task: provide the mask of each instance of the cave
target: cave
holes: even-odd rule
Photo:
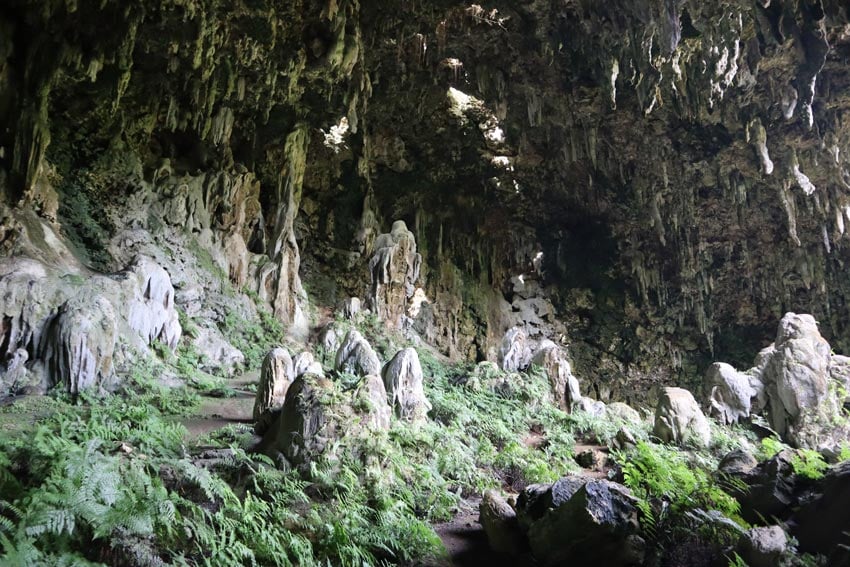
[[[137,0],[4,0],[0,16],[0,565],[215,566],[259,565],[850,566],[850,393],[850,6],[840,0],[570,0],[467,3],[454,0]]]

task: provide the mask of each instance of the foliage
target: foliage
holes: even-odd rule
[[[819,452],[809,449],[800,449],[795,451],[791,458],[791,463],[795,473],[796,474],[808,480],[817,480],[823,477],[825,472],[829,467]]]
[[[696,459],[687,460],[686,454],[671,448],[639,441],[633,451],[627,452],[614,451],[614,457],[622,471],[624,482],[642,502],[641,508],[645,525],[654,530],[660,525],[677,526],[677,518],[687,511],[693,509],[716,510],[743,525],[743,521],[739,517],[740,506],[737,501],[724,490],[720,481],[731,483],[732,479],[715,477]],[[666,503],[658,515],[649,504],[654,500]]]

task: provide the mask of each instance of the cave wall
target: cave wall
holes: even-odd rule
[[[367,297],[372,243],[398,219],[406,222],[424,259],[417,284],[428,299],[413,325],[420,335],[454,357],[493,360],[502,335],[511,325],[525,325],[535,339],[549,338],[566,345],[589,392],[601,398],[627,398],[660,382],[694,384],[713,357],[742,362],[769,341],[777,320],[787,310],[814,313],[831,345],[849,350],[846,222],[850,224],[850,175],[847,171],[850,37],[848,8],[840,1],[777,0],[701,2],[678,0],[617,1],[547,0],[469,4],[447,0],[402,1],[396,10],[372,1],[178,0],[139,3],[12,0],[0,7],[0,180],[5,254],[33,254],[14,229],[33,211],[67,241],[86,270],[115,271],[125,266],[136,230],[164,241],[163,225],[186,231],[214,258],[237,288],[256,292],[296,336],[307,336],[316,307],[333,307],[348,296]]]

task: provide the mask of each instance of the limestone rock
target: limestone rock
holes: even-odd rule
[[[625,450],[633,448],[637,446],[637,442],[632,432],[628,428],[622,427],[617,431],[613,443],[614,447],[620,450]]]
[[[137,332],[150,344],[159,341],[174,350],[180,339],[182,331],[174,304],[175,293],[168,273],[149,257],[139,256],[128,269],[121,274],[127,295],[127,320],[130,327]]]
[[[576,408],[595,417],[605,417],[606,413],[606,406],[603,402],[584,396],[577,401]]]
[[[749,417],[751,412],[753,398],[757,398],[761,386],[760,382],[745,374],[737,372],[732,366],[724,363],[714,363],[707,370],[705,380],[711,389],[710,400],[711,407],[710,414],[724,424],[729,425],[737,423]]]
[[[384,367],[382,373],[383,381],[395,412],[399,418],[410,421],[425,419],[431,406],[425,395],[423,385],[423,374],[417,351],[412,348],[407,348],[398,352]]]
[[[770,526],[768,527],[756,527],[749,530],[741,537],[738,543],[737,550],[741,557],[749,567],[773,567],[780,564],[780,560],[788,548],[788,540],[786,534],[780,526]]]
[[[324,375],[324,371],[320,363],[316,361],[312,353],[304,351],[296,355],[293,360],[294,376],[296,378],[308,373],[318,375]]]
[[[359,298],[355,297],[352,297],[345,300],[343,304],[342,312],[344,317],[349,320],[353,320],[360,313],[361,309],[361,302]]]
[[[823,440],[824,432],[840,413],[838,400],[831,398],[829,390],[830,346],[819,333],[815,320],[812,316],[787,313],[780,322],[773,353],[769,357],[761,375],[768,401],[768,415],[771,426],[786,440],[792,444],[814,446]]]
[[[711,433],[709,423],[690,392],[681,388],[668,387],[663,389],[656,410],[653,434],[664,442],[671,442],[676,444],[691,443],[705,447],[710,443]]]
[[[753,455],[742,449],[736,449],[725,455],[721,460],[718,466],[718,470],[726,474],[739,477],[747,475],[751,472],[758,466],[758,462]]]
[[[319,334],[318,341],[319,347],[324,355],[323,361],[333,363],[336,355],[341,345],[346,333],[342,326],[337,323],[330,323],[323,328]]]
[[[531,361],[532,355],[528,337],[524,330],[518,327],[513,327],[505,333],[500,346],[498,358],[500,367],[504,370],[510,372],[514,372],[526,369]]]
[[[523,538],[519,528],[516,513],[502,496],[493,490],[487,490],[484,494],[479,507],[479,520],[485,531],[490,546],[495,552],[515,555],[519,554],[523,546]]]
[[[75,298],[63,304],[55,317],[48,326],[47,336],[42,348],[41,357],[46,363],[49,377],[57,383],[62,383],[70,394],[77,394],[85,390],[104,385],[113,377],[113,361],[117,332],[116,314],[112,304],[104,298],[94,295]]]
[[[41,336],[44,331],[45,323],[56,305],[51,305],[54,294],[48,281],[47,269],[42,263],[23,258],[0,259],[0,330],[0,361],[11,360],[19,349],[27,350],[28,345],[38,345],[41,341]]]
[[[347,334],[337,352],[335,360],[335,369],[340,372],[344,372],[360,376],[381,374],[381,365],[377,355],[368,342],[358,331],[352,329]]]
[[[213,327],[197,327],[196,335],[192,340],[192,344],[196,350],[205,359],[204,369],[208,371],[219,370],[229,375],[245,365],[245,355],[226,341],[219,330]]]
[[[296,379],[289,388],[276,427],[272,426],[264,439],[266,450],[273,449],[283,454],[291,464],[302,465],[324,452],[327,447],[338,435],[338,423],[328,415],[328,397],[334,390],[333,382],[321,377],[307,374]]]
[[[784,450],[773,457],[746,472],[736,473],[732,467],[726,467],[730,474],[744,481],[747,486],[747,490],[735,495],[741,506],[741,517],[749,523],[761,523],[763,518],[784,520],[788,518],[799,499],[798,488],[792,463],[793,452]],[[742,470],[747,471],[748,465],[743,465]]]
[[[22,348],[18,348],[6,362],[4,366],[0,366],[0,393],[5,392],[16,393],[27,384],[28,371],[26,365],[29,358],[28,352]]]
[[[847,513],[850,508],[850,461],[845,461],[832,468],[819,482],[816,497],[808,499],[792,517],[791,534],[798,539],[800,551],[825,555],[830,557],[829,565],[847,565],[846,561],[850,561],[850,553],[848,549],[850,538],[848,534]]]
[[[540,348],[533,357],[531,363],[544,369],[548,377],[557,406],[564,411],[570,412],[573,406],[581,397],[578,381],[572,372],[571,366],[564,350],[553,343],[549,342]]]
[[[604,407],[609,418],[616,419],[624,423],[632,425],[637,425],[641,424],[643,420],[639,412],[623,402],[613,402]]]
[[[565,499],[553,500],[551,507],[541,518],[531,524],[528,535],[532,551],[540,563],[545,566],[572,564],[602,564],[612,566],[640,565],[643,561],[645,544],[637,534],[639,528],[636,501],[625,487],[606,480],[589,480],[582,485]]]
[[[850,357],[839,355],[832,355],[829,368],[829,375],[831,379],[838,383],[845,393],[845,397],[841,402],[846,408],[850,403]]]
[[[373,375],[369,375],[364,378],[357,391],[356,398],[360,403],[359,408],[363,416],[361,420],[369,429],[376,430],[389,430],[391,423],[392,409],[387,401],[387,392],[383,381],[379,376]]]
[[[407,308],[408,300],[413,297],[415,290],[414,284],[418,281],[422,257],[417,253],[415,238],[412,232],[408,230],[404,221],[398,220],[393,223],[391,232],[379,235],[375,240],[369,264],[371,279],[371,306],[378,317],[392,327],[399,327]]]
[[[268,424],[267,414],[283,407],[287,393],[294,379],[294,372],[292,359],[285,349],[279,347],[273,349],[266,354],[262,364],[259,384],[257,390],[253,412],[253,418],[257,423],[256,428],[257,434],[262,434]]]

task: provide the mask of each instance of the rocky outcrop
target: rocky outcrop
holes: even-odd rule
[[[324,452],[327,447],[339,434],[337,421],[330,416],[328,412],[330,405],[329,399],[334,390],[334,383],[324,378],[308,374],[296,379],[288,388],[286,397],[278,419],[270,425],[262,443],[262,449],[268,453],[280,453],[293,465],[303,465]]]
[[[371,430],[388,430],[391,424],[392,408],[387,400],[387,391],[381,378],[375,375],[367,375],[362,381],[355,395],[355,405],[359,405],[362,414],[361,423]]]
[[[74,394],[103,385],[113,378],[113,359],[118,331],[115,310],[111,303],[102,297],[78,297],[63,304],[49,325],[40,355],[45,362],[49,378],[57,383],[62,384],[69,393]]]
[[[288,390],[295,378],[293,362],[289,354],[285,349],[278,347],[267,353],[263,361],[253,411],[253,418],[256,424],[255,428],[258,434],[263,434],[268,424],[270,414],[282,408],[285,402]]]
[[[179,341],[182,332],[174,303],[175,292],[169,274],[150,258],[139,257],[119,277],[123,280],[122,285],[128,293],[127,318],[129,326],[147,340],[148,345],[158,341],[166,345],[173,350]]]
[[[479,520],[486,534],[490,547],[497,552],[513,555],[517,555],[523,550],[525,543],[523,535],[519,528],[516,512],[500,494],[493,490],[487,490],[483,495],[479,508]]]
[[[838,386],[844,386],[847,372],[846,357],[832,354],[830,346],[821,335],[813,316],[787,313],[779,323],[775,342],[759,353],[752,368],[744,374],[723,363],[712,365],[706,376],[714,385],[711,396],[712,412],[727,423],[733,423],[754,413],[765,410],[770,425],[785,441],[795,445],[814,447],[837,445],[837,440],[842,438],[839,417],[844,400],[838,397]]]
[[[706,372],[705,381],[711,390],[710,397],[710,415],[718,419],[721,423],[729,425],[737,423],[748,418],[752,410],[754,399],[758,405],[758,399],[763,391],[763,385],[756,379],[749,375],[737,372],[732,366],[724,363],[713,363]]]
[[[352,329],[346,335],[336,354],[335,363],[335,369],[340,372],[348,373],[360,376],[375,375],[381,374],[381,364],[376,353],[366,339],[357,331]]]
[[[407,348],[398,352],[384,367],[382,371],[382,378],[392,406],[398,418],[409,421],[416,421],[425,419],[431,406],[425,395],[423,385],[423,373],[417,351],[412,348]]]
[[[653,434],[664,442],[680,444],[694,444],[705,448],[711,441],[711,431],[708,421],[691,393],[681,388],[666,387],[662,390],[656,410]]]
[[[324,372],[322,365],[317,361],[315,359],[312,353],[308,351],[303,351],[295,356],[293,360],[293,375],[296,378],[308,373],[322,376]]]
[[[636,501],[625,487],[606,480],[591,480],[574,477],[567,477],[553,484],[547,492],[524,498],[518,504],[518,509],[532,507],[535,511],[525,509],[522,514],[529,525],[527,535],[534,557],[544,566],[597,563],[615,566],[640,565],[644,560],[645,544],[638,534],[638,512]]]
[[[565,351],[553,343],[549,342],[542,344],[532,359],[531,364],[543,368],[549,379],[556,405],[564,411],[570,412],[573,406],[581,397],[578,380],[574,375]]]
[[[501,368],[508,372],[514,372],[526,369],[532,360],[532,352],[529,339],[525,331],[518,327],[512,327],[505,334],[502,340],[498,355],[498,361]]]
[[[737,551],[748,567],[773,567],[780,564],[781,559],[788,549],[788,539],[781,526],[770,526],[768,527],[756,527],[749,530],[740,539],[737,546]]]
[[[414,296],[415,284],[419,278],[422,258],[417,252],[415,237],[408,229],[404,221],[399,220],[394,222],[390,233],[381,234],[375,239],[372,255],[369,261],[369,268],[371,276],[371,308],[379,318],[392,327],[399,327],[407,312],[408,300]]]

